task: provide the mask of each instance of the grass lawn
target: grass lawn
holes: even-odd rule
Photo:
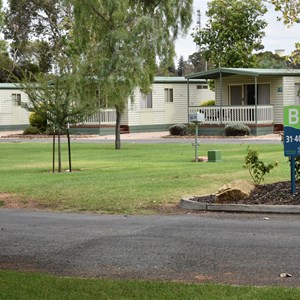
[[[184,196],[213,193],[224,184],[238,178],[251,179],[248,171],[242,168],[247,149],[247,145],[243,143],[235,145],[199,145],[199,155],[205,156],[208,150],[221,150],[222,162],[214,163],[193,163],[194,148],[190,144],[159,144],[155,145],[123,144],[122,150],[114,150],[113,144],[72,144],[72,166],[75,171],[71,173],[66,172],[52,174],[52,143],[0,143],[0,171],[1,193],[11,193],[17,199],[25,203],[34,201],[40,205],[57,210],[86,211],[94,211],[104,213],[125,213],[130,214],[151,212],[151,207],[162,204],[177,203]],[[265,182],[275,182],[289,179],[289,166],[286,159],[283,155],[283,145],[252,145],[251,148],[258,150],[261,160],[268,163],[278,161],[279,166],[266,175]],[[66,144],[63,144],[63,168],[68,170]]]
[[[214,285],[206,285],[172,283],[156,281],[116,280],[83,279],[77,278],[63,277],[63,278],[33,273],[21,273],[6,271],[0,271],[0,299],[28,299],[32,300],[37,299],[77,299],[162,299],[181,299],[179,300],[188,299],[222,300],[231,299],[253,300],[258,299],[266,300],[283,299],[300,299],[300,289],[292,288],[267,287],[263,288]]]
[[[52,147],[50,143],[0,143],[0,180],[1,184],[0,195],[10,194],[11,198],[25,203],[34,201],[46,207],[61,210],[84,211],[95,211],[105,213],[150,213],[153,206],[170,203],[178,203],[182,196],[191,195],[198,195],[215,192],[221,185],[238,178],[250,179],[249,173],[242,166],[248,145],[200,145],[199,154],[205,156],[208,150],[222,150],[222,163],[192,163],[194,148],[189,144],[142,145],[136,144],[124,144],[121,151],[114,150],[112,144],[72,144],[73,168],[77,171],[51,174]],[[0,270],[0,299],[190,299],[271,299],[300,299],[300,289],[270,287],[266,288],[187,284],[155,281],[110,280],[63,278],[33,273],[22,273]],[[289,180],[289,167],[283,155],[283,145],[256,145],[251,147],[259,151],[261,159],[265,162],[279,161],[279,166],[266,176],[266,182]],[[64,143],[64,169],[68,168],[67,163],[66,146]]]

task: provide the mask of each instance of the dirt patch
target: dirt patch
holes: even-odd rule
[[[296,193],[294,194],[291,193],[291,185],[290,181],[285,181],[283,182],[278,182],[270,184],[260,185],[255,188],[248,198],[242,200],[229,202],[229,203],[234,204],[271,205],[300,205],[300,184],[296,184]],[[215,203],[215,195],[208,195],[204,196],[195,196],[189,200],[200,202],[209,203]]]
[[[0,193],[0,207],[6,208],[21,209],[27,209],[42,210],[46,208],[42,206],[42,205],[37,202],[33,200],[30,200],[24,199],[17,195],[12,193]]]

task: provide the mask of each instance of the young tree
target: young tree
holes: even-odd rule
[[[98,107],[99,98],[96,93],[97,85],[89,75],[89,68],[79,48],[75,45],[73,37],[73,7],[64,0],[49,0],[45,1],[33,0],[9,0],[8,20],[12,21],[7,26],[7,35],[11,34],[16,57],[27,66],[35,63],[39,63],[39,69],[34,73],[26,67],[20,80],[14,75],[15,80],[29,97],[29,103],[23,103],[23,107],[38,114],[46,119],[54,133],[58,135],[58,171],[61,172],[61,162],[60,139],[61,133],[66,131],[69,123],[73,124],[82,121],[95,112]]]
[[[22,103],[22,107],[41,116],[42,118],[47,120],[48,130],[58,137],[58,172],[61,172],[61,159],[60,138],[61,134],[66,132],[69,124],[75,124],[83,121],[94,112],[98,102],[98,98],[95,91],[95,83],[85,76],[82,63],[78,57],[61,57],[56,60],[56,70],[55,74],[46,74],[40,73],[37,75],[24,75],[22,81],[19,82],[19,86],[28,96],[29,102]]]
[[[191,22],[192,0],[174,0],[154,1],[144,0],[137,1],[129,0],[110,0],[88,1],[84,3],[80,0],[69,0],[74,6],[76,26],[76,37],[82,52],[90,63],[92,75],[98,78],[101,96],[106,98],[110,104],[115,106],[117,113],[115,148],[120,150],[120,131],[121,117],[128,99],[133,93],[136,88],[141,88],[144,92],[148,91],[153,81],[154,76],[157,69],[156,65],[157,59],[165,66],[172,65],[174,54],[174,42],[180,31],[186,32]]]
[[[208,9],[206,13],[208,20],[206,26],[195,31],[193,35],[195,43],[204,50],[206,60],[212,62],[215,66],[230,67],[251,67],[255,66],[255,60],[253,55],[253,51],[262,49],[261,39],[264,35],[263,31],[267,24],[262,18],[267,10],[262,0],[250,0],[246,1],[240,0],[213,0],[208,3]]]
[[[178,65],[177,72],[178,76],[184,76],[185,72],[184,67],[185,69],[185,62],[183,56],[180,56],[178,63]]]

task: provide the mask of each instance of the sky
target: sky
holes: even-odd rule
[[[277,21],[277,16],[281,16],[280,12],[275,12],[273,4],[266,4],[268,11],[264,17],[268,24],[268,25],[265,29],[265,36],[262,41],[262,44],[265,46],[264,51],[270,51],[275,52],[275,50],[284,49],[286,55],[290,54],[295,48],[295,43],[300,41],[300,24],[295,24],[290,28],[284,25],[282,21]],[[195,52],[197,48],[191,36],[192,28],[196,27],[198,18],[197,15],[197,10],[200,9],[201,15],[201,26],[204,28],[207,20],[205,13],[207,8],[207,0],[194,0],[194,12],[193,23],[190,32],[184,37],[180,37],[176,42],[176,52],[177,56],[174,62],[177,62],[179,57],[182,55],[186,61],[189,55]]]

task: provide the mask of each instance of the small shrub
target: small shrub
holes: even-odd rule
[[[200,106],[215,106],[215,100],[208,100],[206,101],[201,103]]]
[[[194,123],[190,123],[187,125],[188,135],[195,135],[196,124]]]
[[[29,117],[29,122],[32,127],[36,127],[41,131],[39,132],[44,132],[46,130],[47,124],[47,119],[43,116],[35,112],[32,112]]]
[[[182,124],[175,124],[169,127],[169,129],[170,135],[181,136],[189,135],[188,134],[188,127],[186,125]]]
[[[298,156],[296,157],[295,158],[295,171],[296,181],[299,182],[300,176],[300,157]],[[289,159],[290,161],[290,158]]]
[[[252,150],[248,148],[248,152],[246,156],[245,157],[245,165],[242,166],[248,170],[253,180],[254,184],[259,185],[264,179],[265,174],[270,173],[270,172],[274,167],[278,166],[278,162],[276,162],[272,164],[265,164],[265,163],[258,159],[259,154],[256,150]]]
[[[242,123],[236,123],[234,124],[229,124],[225,126],[225,136],[239,136],[250,135],[251,129],[246,125]]]
[[[40,128],[38,128],[34,126],[31,126],[27,128],[23,131],[24,136],[25,135],[36,135],[41,133],[39,129]]]
[[[300,179],[300,156],[296,156],[295,159],[295,178],[298,183]],[[291,157],[288,157],[288,161],[290,165],[291,162]]]

